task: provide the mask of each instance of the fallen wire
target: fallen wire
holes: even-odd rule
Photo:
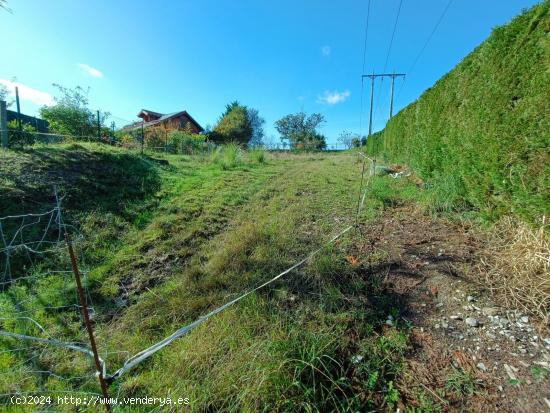
[[[54,346],[56,347],[65,348],[80,352],[89,355],[93,359],[94,356],[92,351],[90,349],[71,343],[63,342],[59,340],[55,339],[48,339],[37,337],[14,333],[9,332],[0,330],[0,336],[15,338],[21,340],[33,341]],[[104,360],[100,358],[100,362],[102,367],[102,374],[104,378],[106,375],[106,368]]]
[[[128,359],[120,369],[106,379],[109,383],[119,378],[125,373],[166,346],[170,344],[175,340],[191,331],[211,317],[217,314],[253,293],[268,285],[302,265],[329,245],[353,228],[354,227],[350,225],[332,238],[322,246],[312,252],[305,258],[266,282],[260,285],[223,305],[215,309],[191,323],[177,330],[171,335],[140,352]]]
[[[132,369],[140,363],[148,358],[177,339],[191,331],[211,317],[217,314],[253,293],[272,283],[307,262],[317,254],[353,228],[355,226],[351,225],[341,231],[327,242],[317,249],[313,251],[303,259],[289,268],[280,273],[268,281],[252,289],[236,298],[217,308],[193,322],[177,330],[169,336],[136,354],[128,359],[120,369],[110,376],[106,378],[107,383],[111,383],[122,376],[123,374]],[[368,185],[361,198],[362,184],[365,166],[363,161],[361,185],[361,190],[359,197],[357,212],[357,218],[363,207]],[[361,155],[368,159],[369,158],[360,152]]]
[[[310,253],[303,259],[264,283],[242,294],[238,297],[215,309],[191,323],[177,330],[169,336],[129,358],[120,369],[110,376],[106,375],[106,366],[104,360],[100,357],[101,372],[98,373],[109,383],[117,379],[143,361],[147,359],[160,350],[170,344],[175,340],[191,331],[206,321],[211,317],[219,313],[253,293],[271,284],[280,278],[306,263],[325,248],[334,242],[353,228],[355,226],[351,225],[341,231],[320,247]],[[33,341],[58,347],[69,349],[86,354],[94,359],[94,353],[90,349],[71,343],[65,342],[51,338],[48,339],[9,332],[0,330],[0,336],[10,337],[22,340]],[[60,212],[60,200],[56,193],[57,207],[47,213],[5,217],[1,218],[0,221],[9,218],[23,218],[27,216],[36,216],[40,217],[58,212],[55,220],[59,227],[65,226]],[[355,227],[358,224],[357,219],[363,207],[368,186],[363,190],[363,180],[365,169],[365,162],[363,161],[362,175],[358,203],[357,213]],[[12,246],[15,236],[10,244],[4,241],[4,248]],[[360,153],[365,158],[375,162],[365,155]],[[5,254],[9,257],[9,247]],[[51,223],[50,219],[47,230],[48,230]],[[0,230],[3,239],[5,240],[4,235]]]

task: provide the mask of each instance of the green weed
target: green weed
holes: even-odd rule
[[[445,387],[447,390],[453,392],[462,397],[467,396],[473,396],[476,392],[477,384],[476,379],[474,375],[461,369],[453,368],[453,372],[449,376],[446,382]]]
[[[267,159],[267,155],[265,149],[261,148],[256,148],[248,151],[248,155],[250,159],[254,162],[261,164],[265,163]]]

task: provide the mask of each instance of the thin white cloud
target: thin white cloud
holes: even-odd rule
[[[321,46],[321,51],[322,55],[327,56],[329,56],[331,53],[331,47],[327,45],[326,45],[322,47]]]
[[[11,81],[4,79],[0,79],[0,84],[4,85],[7,88],[11,95],[15,96],[15,87],[19,87],[18,88],[20,99],[29,101],[37,105],[45,105],[50,106],[54,104],[54,100],[53,96],[46,92],[41,91],[30,87],[20,83]]]
[[[90,76],[98,78],[102,78],[103,77],[103,73],[99,70],[90,66],[87,64],[82,63],[78,63],[77,66],[79,67],[86,73]]]
[[[326,90],[323,94],[318,96],[317,101],[319,103],[333,105],[344,102],[352,94],[347,90],[341,92],[335,91],[331,92]]]
[[[303,96],[298,96],[297,99],[299,101],[304,101],[305,97]]]

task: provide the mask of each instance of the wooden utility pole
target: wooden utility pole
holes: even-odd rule
[[[393,115],[393,109],[394,91],[394,86],[395,76],[392,76],[391,79],[391,90],[390,107],[389,118],[391,119]]]
[[[371,79],[371,101],[370,106],[369,129],[369,137],[372,133],[372,122],[374,91],[374,80],[379,77],[389,77],[392,79],[391,86],[391,90],[390,113],[390,119],[393,115],[393,110],[394,88],[394,82],[396,77],[405,77],[405,74],[401,73],[388,73],[374,74],[375,73],[367,75],[362,75],[362,78],[367,77]]]
[[[375,77],[374,73],[371,77],[371,90],[370,105],[369,124],[369,132],[368,136],[370,136],[372,133],[372,122],[373,112],[374,92],[374,83]]]
[[[376,78],[381,77],[389,77],[392,79],[391,88],[390,114],[390,119],[393,115],[393,108],[394,86],[394,81],[396,77],[403,77],[406,75],[403,73],[381,73],[377,74],[373,73],[368,75],[363,74],[362,79],[366,77],[371,79],[371,94],[370,105],[369,128],[369,132],[368,137],[372,136],[372,122],[374,99],[374,82]],[[373,148],[374,152],[373,169],[373,173],[376,174],[376,157],[377,149]]]

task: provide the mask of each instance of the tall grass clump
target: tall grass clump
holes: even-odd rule
[[[416,101],[394,116],[382,133],[373,135],[367,144],[368,151],[383,156],[394,162],[407,163],[431,187],[444,187],[433,194],[445,198],[436,204],[443,209],[468,209],[478,211],[488,222],[496,222],[500,216],[515,215],[533,224],[550,211],[550,98],[550,82],[547,74],[550,69],[550,1],[544,1],[517,17],[507,25],[494,30],[490,37]]]
[[[261,148],[253,148],[255,149],[250,149],[248,152],[249,159],[256,163],[261,164],[265,163],[267,157],[265,149]]]
[[[240,164],[242,160],[241,154],[242,150],[241,150],[240,146],[234,143],[231,143],[220,146],[213,151],[210,157],[211,162],[220,166],[222,170],[226,170],[234,168]]]

